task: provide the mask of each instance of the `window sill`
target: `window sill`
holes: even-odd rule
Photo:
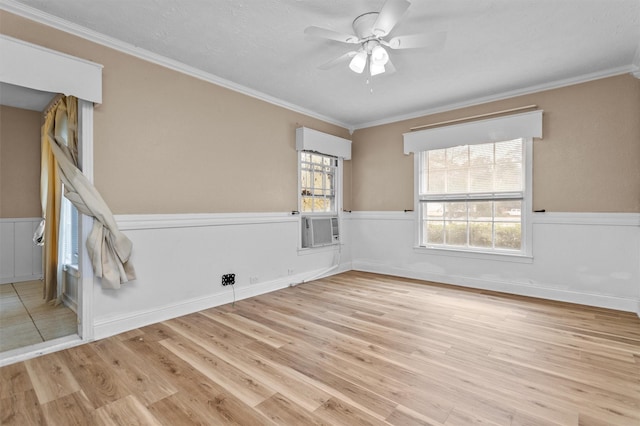
[[[517,254],[496,252],[493,253],[479,252],[461,249],[443,248],[435,248],[419,246],[414,247],[414,252],[422,254],[445,256],[483,260],[501,261],[505,262],[526,263],[530,264],[533,263],[533,256],[521,254]]]
[[[303,248],[298,248],[297,252],[299,256],[305,255],[309,255],[322,252],[341,251],[342,242],[337,244],[331,244],[323,246]]]
[[[339,216],[339,212],[306,212],[300,211],[299,214],[300,216],[309,217],[334,217]]]
[[[79,268],[79,266],[75,264],[66,264],[63,266],[63,270],[69,273],[69,274],[78,278],[80,277]]]

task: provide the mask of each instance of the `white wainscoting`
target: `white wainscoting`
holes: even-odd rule
[[[435,253],[414,248],[414,212],[354,212],[345,214],[341,221],[342,245],[310,250],[299,250],[299,217],[286,213],[202,214],[172,215],[116,215],[119,227],[134,243],[132,259],[138,278],[117,291],[95,288],[92,308],[94,337],[98,339],[156,322],[261,294],[316,278],[353,269],[598,306],[634,312],[640,312],[640,214],[535,214],[533,229],[533,258],[522,261],[487,259]],[[227,273],[236,273],[236,286],[221,286],[221,276]]]
[[[115,291],[97,288],[94,292],[94,337],[98,339],[138,327],[230,302],[298,284],[319,276],[333,274],[351,269],[348,226],[341,226],[342,245],[316,249],[300,250],[300,218],[289,213],[243,213],[237,214],[137,215],[116,215],[119,228],[133,241],[132,259],[138,278]],[[223,287],[221,283],[221,275],[235,272],[236,285]]]
[[[40,218],[2,218],[0,221],[0,284],[33,280],[42,278],[42,248],[33,244],[33,235],[36,228],[41,220]]]
[[[640,313],[640,214],[544,213],[533,213],[533,259],[485,258],[414,248],[414,212],[354,212],[345,216],[351,239],[351,257],[353,269],[432,281],[615,309]]]

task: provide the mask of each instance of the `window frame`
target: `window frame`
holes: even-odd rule
[[[65,196],[61,196],[61,203],[60,225],[61,255],[62,266],[72,266],[77,268],[79,263],[80,250],[79,233],[79,218],[80,214],[75,206]],[[64,183],[63,186],[64,193]]]
[[[532,174],[533,152],[533,137],[522,137],[523,145],[523,152],[524,184],[521,213],[521,233],[522,247],[520,251],[504,250],[449,246],[429,246],[421,245],[423,228],[422,223],[421,204],[423,200],[420,195],[421,167],[420,160],[421,156],[419,152],[414,153],[414,211],[415,215],[414,226],[414,250],[419,253],[466,257],[469,258],[503,260],[522,262],[531,262],[533,257],[532,248]],[[488,141],[485,143],[493,143],[502,141]],[[469,197],[470,201],[474,197]]]
[[[342,210],[342,202],[343,190],[342,186],[343,182],[342,174],[343,166],[343,160],[342,158],[320,152],[307,150],[299,150],[297,153],[297,198],[298,212],[303,216],[338,216]],[[302,190],[302,171],[303,155],[305,154],[312,154],[330,158],[336,161],[334,181],[334,204],[335,210],[331,211],[313,211],[309,212],[303,211],[302,204],[303,199]]]

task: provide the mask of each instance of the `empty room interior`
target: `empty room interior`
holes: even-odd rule
[[[479,1],[411,0],[181,0],[87,1],[0,0],[0,424],[289,425],[640,425],[640,0]]]

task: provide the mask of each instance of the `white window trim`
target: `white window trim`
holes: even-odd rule
[[[415,214],[414,229],[414,251],[418,253],[454,256],[478,259],[487,259],[530,263],[533,258],[533,249],[532,233],[533,229],[532,192],[533,139],[524,137],[523,139],[525,157],[524,161],[525,185],[523,204],[521,211],[522,227],[522,251],[518,253],[507,251],[485,251],[466,248],[457,248],[449,246],[443,247],[426,247],[420,245],[420,236],[422,221],[420,214]],[[419,193],[420,179],[420,157],[419,153],[414,153],[414,211],[418,213],[420,209],[420,197]]]

